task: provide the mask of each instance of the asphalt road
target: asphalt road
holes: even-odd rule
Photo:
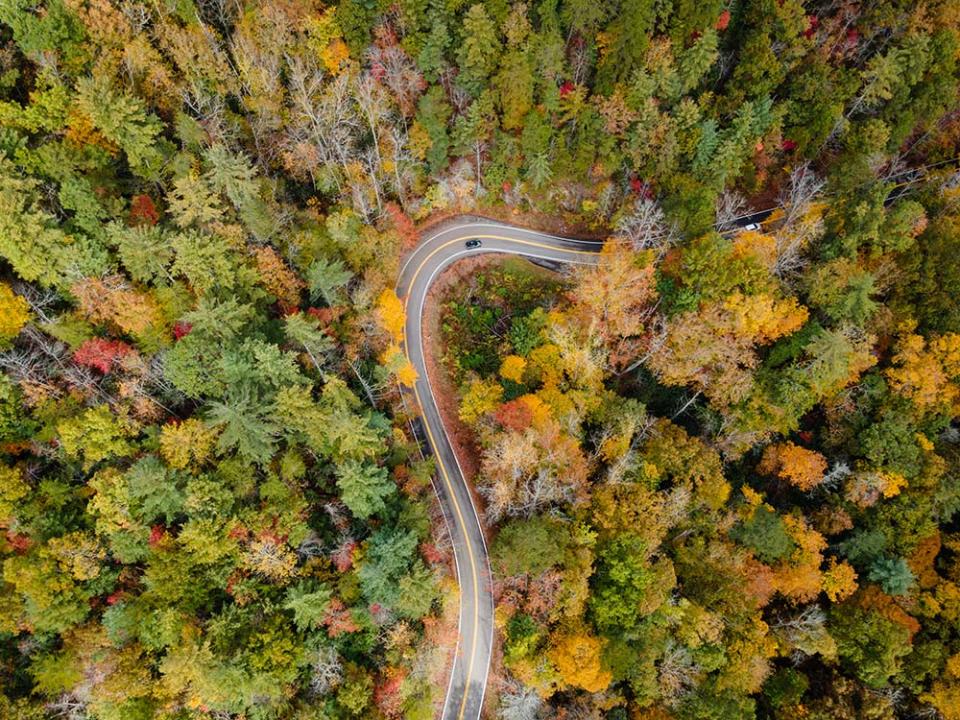
[[[568,264],[596,264],[596,254],[602,246],[599,242],[570,240],[487,220],[461,217],[424,236],[401,270],[396,289],[406,308],[405,350],[419,376],[410,395],[420,409],[424,434],[438,466],[434,486],[444,513],[453,544],[460,592],[459,632],[456,654],[442,713],[442,720],[476,720],[480,717],[485,693],[493,640],[493,601],[489,561],[482,525],[470,491],[442,423],[428,375],[422,336],[422,319],[425,300],[432,282],[448,266],[462,258],[485,253],[509,254]],[[471,249],[465,246],[466,240],[481,240],[481,247]]]

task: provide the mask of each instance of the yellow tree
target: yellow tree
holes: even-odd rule
[[[394,374],[399,382],[406,387],[412,387],[418,376],[416,371],[412,364],[402,351],[399,345],[392,342],[380,357],[380,362],[390,373]]]
[[[503,389],[498,383],[492,380],[473,380],[469,386],[460,404],[459,416],[462,421],[468,424],[473,424],[486,414],[494,410],[502,399]]]
[[[858,588],[857,581],[858,577],[854,568],[845,561],[839,563],[831,556],[828,568],[824,571],[822,579],[822,589],[831,602],[840,602],[851,596]]]
[[[21,500],[29,495],[30,487],[24,479],[22,473],[19,468],[0,464],[0,525],[8,525],[10,520],[16,515]]]
[[[209,458],[214,446],[218,433],[217,429],[208,427],[200,420],[195,418],[190,418],[181,422],[166,424],[161,429],[159,442],[161,455],[169,466],[176,469],[200,468]]]
[[[526,360],[522,357],[515,355],[509,355],[503,359],[499,372],[500,376],[505,379],[520,384],[523,380],[523,375],[526,365]]]
[[[952,380],[960,374],[960,334],[948,333],[926,341],[921,335],[907,334],[900,339],[893,361],[893,366],[885,371],[887,379],[894,392],[910,400],[921,415],[930,412],[948,412],[955,415],[960,412],[960,386]]]
[[[749,395],[752,385],[752,369],[759,363],[756,348],[798,330],[808,319],[808,310],[797,304],[795,298],[778,299],[768,294],[747,295],[737,292],[724,299],[710,303],[698,310],[683,313],[672,319],[667,328],[667,334],[662,348],[651,356],[649,365],[663,383],[670,385],[690,385],[705,394],[715,406],[722,408],[743,400]]]
[[[924,694],[920,699],[933,705],[941,714],[944,720],[960,720],[960,652],[950,657],[947,661],[945,670],[942,677],[933,683],[928,693]]]
[[[625,243],[609,241],[603,247],[597,267],[578,271],[571,293],[573,304],[571,314],[588,335],[598,335],[608,352],[611,365],[620,368],[629,364],[642,344],[642,337],[647,331],[646,323],[652,312],[657,295],[655,287],[653,256],[650,252],[636,252]]]
[[[556,667],[563,684],[595,693],[605,690],[612,680],[612,672],[603,668],[601,660],[603,641],[584,632],[562,635],[554,641],[549,653],[550,658]]]
[[[379,324],[390,336],[394,342],[401,343],[404,338],[405,314],[404,305],[392,289],[388,288],[383,290],[378,298],[376,312],[376,316]]]
[[[0,283],[0,347],[17,336],[23,327],[30,320],[29,306],[25,299],[15,294],[7,284]]]
[[[772,444],[766,448],[758,468],[760,472],[769,475],[775,475],[803,491],[809,491],[821,483],[827,468],[827,461],[820,453],[798,446],[791,442]]]

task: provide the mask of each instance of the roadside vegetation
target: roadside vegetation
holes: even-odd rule
[[[459,383],[470,373],[485,377],[497,372],[502,357],[517,348],[526,349],[536,342],[545,321],[545,312],[566,287],[561,277],[523,260],[509,258],[491,260],[441,299],[441,328],[442,350],[452,377]]]
[[[446,355],[461,391],[460,415],[478,439],[486,521],[497,527],[498,625],[508,676],[487,694],[499,720],[669,720],[958,718],[960,696],[960,548],[957,417],[960,413],[960,120],[957,115],[960,20],[953,0],[846,2],[786,0],[484,0],[238,0],[0,0],[0,717],[21,720],[426,720],[442,703],[457,595],[429,478],[397,391],[416,378],[402,351],[403,305],[392,291],[402,257],[418,240],[418,224],[463,210],[587,230],[611,238],[599,267],[546,282],[515,264],[485,272],[447,306]],[[740,217],[774,208],[760,230],[735,231]]]

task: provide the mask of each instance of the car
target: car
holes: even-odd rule
[[[756,223],[750,223],[741,227],[745,231],[757,231],[761,228],[760,224]]]
[[[465,242],[465,248],[472,249],[477,248],[481,246],[481,241],[477,239],[472,239]]]

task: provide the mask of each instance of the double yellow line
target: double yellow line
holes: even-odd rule
[[[425,418],[423,424],[425,428],[447,490],[453,504],[457,520],[466,544],[473,584],[474,615],[471,653],[468,663],[463,694],[457,718],[463,720],[468,696],[469,681],[473,674],[478,637],[479,619],[479,578],[474,550],[462,509],[458,500],[448,471],[439,452],[439,446],[430,428],[430,424]],[[468,239],[479,239],[500,240],[520,245],[577,255],[596,256],[598,252],[572,249],[528,240],[523,240],[499,235],[468,233],[455,239],[443,243],[429,253],[417,267],[410,279],[408,290],[404,302],[405,316],[409,317],[408,309],[410,298],[409,291],[413,288],[418,277],[425,266],[436,254],[449,247]],[[422,415],[424,406],[417,387],[414,381],[414,394]],[[405,324],[404,349],[409,350],[409,324]],[[424,366],[424,381],[429,385]]]

